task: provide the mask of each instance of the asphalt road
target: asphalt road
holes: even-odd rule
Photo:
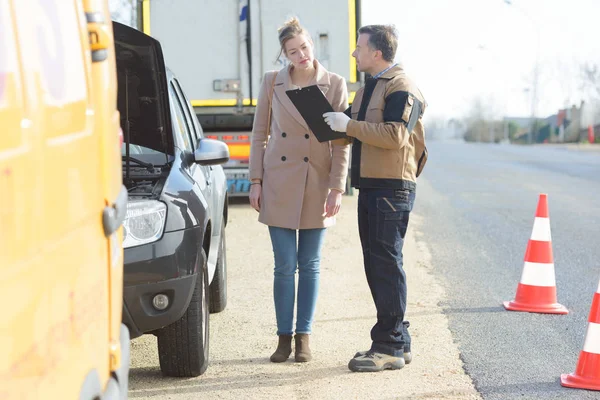
[[[445,289],[447,297],[441,305],[449,320],[449,327],[460,351],[466,372],[470,375],[477,389],[485,399],[600,399],[600,392],[567,389],[560,385],[560,374],[574,372],[583,345],[592,298],[600,278],[600,152],[545,146],[519,146],[463,143],[459,142],[429,142],[429,162],[419,182],[414,213],[421,214],[423,239],[431,250],[434,275]],[[549,208],[558,296],[558,301],[569,309],[569,314],[564,316],[504,311],[502,302],[514,298],[521,275],[526,247],[531,233],[539,193],[548,193]]]

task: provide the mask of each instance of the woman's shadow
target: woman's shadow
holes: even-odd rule
[[[165,394],[202,393],[233,390],[249,390],[260,387],[265,388],[309,383],[313,380],[320,380],[324,378],[341,376],[351,373],[346,366],[306,369],[307,364],[295,363],[291,357],[287,362],[279,364],[282,372],[276,372],[264,370],[259,372],[253,372],[243,367],[262,366],[272,364],[269,359],[265,358],[250,358],[212,361],[204,374],[195,378],[176,378],[163,376],[158,366],[134,368],[130,369],[129,386],[129,398],[137,398]],[[211,368],[216,366],[225,367],[234,366],[235,373],[225,376],[211,377]]]

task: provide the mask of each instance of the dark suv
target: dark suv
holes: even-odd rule
[[[114,22],[118,83],[118,102],[124,139],[122,150],[123,176],[129,199],[124,227],[124,300],[123,319],[133,338],[149,332],[157,336],[160,368],[168,376],[198,376],[206,370],[208,364],[209,312],[221,312],[226,307],[226,259],[225,230],[227,219],[227,188],[225,175],[220,164],[230,159],[227,145],[222,142],[205,138],[191,106],[175,76],[166,68],[160,44],[157,40],[125,25]]]

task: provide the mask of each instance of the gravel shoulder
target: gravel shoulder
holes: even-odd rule
[[[356,350],[367,350],[370,344],[369,332],[375,321],[375,310],[364,274],[356,220],[357,193],[345,197],[336,225],[328,230],[322,254],[320,294],[311,342],[314,361],[302,364],[293,362],[293,356],[284,364],[271,364],[268,358],[276,346],[274,306],[272,299],[272,251],[267,228],[256,221],[257,215],[246,203],[237,201],[230,209],[230,220],[227,228],[229,296],[227,309],[223,313],[210,315],[210,364],[204,376],[191,379],[164,378],[159,371],[155,337],[145,336],[133,340],[129,397],[141,399],[238,399],[242,398],[271,399],[366,399],[480,399],[469,376],[465,374],[457,347],[448,328],[448,321],[438,304],[445,298],[444,290],[433,277],[431,259],[426,240],[418,231],[424,219],[417,214],[412,213],[404,254],[409,289],[407,315],[413,340],[413,362],[401,370],[376,373],[351,373],[346,365]]]

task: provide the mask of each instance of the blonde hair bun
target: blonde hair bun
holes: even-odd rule
[[[278,29],[278,33],[280,33],[284,30],[292,28],[290,29],[293,31],[302,31],[303,29],[298,18],[294,16],[285,21],[283,25]]]

